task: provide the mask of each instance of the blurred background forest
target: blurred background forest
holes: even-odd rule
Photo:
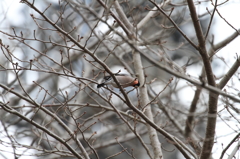
[[[240,121],[239,114],[239,41],[240,27],[238,15],[240,2],[236,1],[200,1],[184,0],[180,1],[170,0],[147,1],[141,0],[136,1],[98,0],[47,0],[43,1],[33,0],[12,1],[2,0],[0,4],[0,89],[1,93],[0,104],[0,158],[56,158],[113,159],[127,158],[144,159],[221,158],[240,158],[239,125]],[[141,86],[137,88],[120,88],[105,87],[98,89],[97,84],[102,82],[104,75],[110,75],[115,80],[115,73],[125,73],[140,80]]]

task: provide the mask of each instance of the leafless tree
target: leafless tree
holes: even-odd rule
[[[2,152],[10,152],[16,158],[31,156],[38,158],[72,158],[95,159],[126,158],[143,159],[182,158],[209,159],[215,153],[221,154],[221,158],[227,157],[232,158],[239,156],[239,104],[237,81],[239,75],[237,71],[240,62],[237,54],[231,53],[236,59],[235,63],[229,63],[218,55],[218,51],[233,41],[240,33],[228,20],[223,17],[219,8],[234,2],[202,1],[173,1],[169,0],[159,1],[150,1],[86,0],[37,1],[23,0],[18,4],[22,6],[23,19],[21,25],[16,26],[11,23],[14,19],[3,18],[2,22],[6,23],[5,27],[0,28],[1,38],[0,44],[1,50],[0,75],[1,99],[0,103],[1,123],[1,145],[9,150],[0,147]],[[230,35],[218,43],[214,43],[213,22],[216,16],[220,16],[223,21],[235,30],[234,34]],[[232,131],[232,141],[227,141],[222,147],[214,151],[213,147],[218,141],[216,125],[224,122]],[[132,87],[122,88],[115,76],[122,72],[127,73],[140,81],[140,88]],[[110,75],[119,87],[118,89],[108,86],[97,88],[97,84],[101,82],[105,75]],[[217,60],[224,64],[224,69],[220,77],[213,74],[217,68],[212,64]],[[198,14],[197,7],[203,7],[207,4],[211,4],[213,8],[208,8],[204,14]],[[0,153],[3,157],[7,158],[5,153]],[[195,70],[196,74],[192,74],[190,70]],[[234,146],[233,151],[228,150]],[[231,125],[228,121],[235,124]]]

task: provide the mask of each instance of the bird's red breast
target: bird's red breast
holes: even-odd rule
[[[136,85],[140,82],[138,80],[134,80],[132,85]]]

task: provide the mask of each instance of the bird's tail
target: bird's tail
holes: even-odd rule
[[[102,83],[100,84],[99,85],[98,83],[97,88],[100,88],[104,86],[106,84]]]

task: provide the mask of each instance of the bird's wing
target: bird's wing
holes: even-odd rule
[[[112,77],[110,76],[104,76],[103,80],[104,79],[106,81],[108,81],[112,79]],[[115,74],[115,76],[130,76],[127,74]]]
[[[107,81],[111,80],[113,78],[110,76],[104,76],[104,80]]]
[[[129,76],[118,76],[117,78],[120,84],[125,87],[126,86],[131,85],[131,84],[135,79],[133,77]]]
[[[115,74],[115,76],[130,76],[130,75],[122,73],[123,74],[117,74],[119,73]]]

